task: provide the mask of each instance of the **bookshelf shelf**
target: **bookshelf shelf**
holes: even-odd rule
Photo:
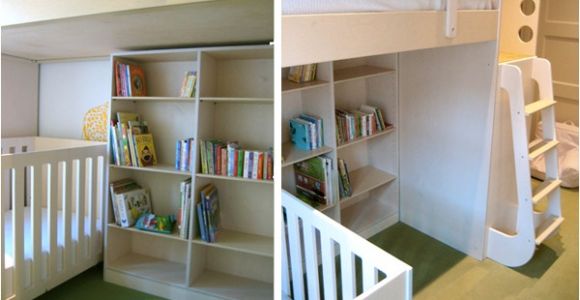
[[[373,135],[359,138],[337,146],[337,150],[351,146],[361,142],[363,142],[386,135],[395,131],[394,127],[392,127],[392,126],[380,132]]]
[[[229,230],[222,230],[218,239],[218,242],[213,243],[209,243],[199,239],[195,239],[191,242],[198,244],[229,250],[232,250],[250,254],[268,257],[273,257],[273,238],[269,237],[245,233]]]
[[[307,151],[296,149],[291,142],[287,142],[282,145],[282,154],[284,158],[284,163],[283,161],[282,167],[286,167],[305,160],[324,154],[331,152],[334,150],[333,148],[326,146],[313,150]]]
[[[382,171],[372,166],[366,166],[350,172],[349,173],[351,186],[352,188],[352,194],[350,197],[344,198],[340,200],[341,206],[343,208],[348,207],[348,203],[353,199],[378,187],[388,183],[396,179],[394,175]]]
[[[170,101],[181,102],[179,101],[188,102],[195,102],[196,98],[194,97],[163,97],[151,96],[147,96],[145,97],[112,97],[112,100],[117,101],[136,101],[134,102],[140,101],[138,102],[144,101],[142,102],[151,101],[159,101],[161,102],[166,101]]]
[[[273,299],[274,296],[272,284],[242,277],[209,270],[205,270],[200,275],[197,280],[192,283],[191,288],[206,294],[213,295],[226,299]]]
[[[231,102],[252,103],[259,103],[270,104],[274,102],[273,98],[255,98],[249,97],[251,98],[245,97],[201,97],[200,100],[201,101],[218,103],[225,102]]]
[[[187,242],[187,240],[185,239],[180,238],[177,232],[174,232],[170,234],[159,233],[148,231],[140,230],[134,227],[121,227],[116,224],[112,223],[108,223],[108,227],[117,230],[132,232],[139,234],[147,235],[162,238],[175,240],[180,241]]]
[[[239,177],[226,176],[218,175],[205,174],[201,173],[197,173],[196,175],[197,177],[214,179],[225,180],[226,180],[255,183],[264,184],[273,184],[273,180],[265,180],[251,179]]]
[[[169,174],[176,175],[187,176],[191,176],[191,172],[185,171],[176,170],[174,165],[160,164],[154,166],[144,167],[122,166],[111,164],[110,167],[114,169],[123,169],[136,171],[141,172],[149,172]]]
[[[134,276],[159,282],[175,286],[182,287],[185,285],[185,278],[186,268],[185,264],[179,263],[157,258],[136,253],[129,253],[118,258],[113,261],[108,263],[108,268]]]
[[[369,199],[369,201],[364,201],[360,202],[341,210],[341,221],[342,225],[350,229],[365,238],[368,238],[374,235],[388,227],[398,222],[398,211],[382,205],[378,199]]]
[[[374,66],[365,65],[359,66],[351,67],[340,69],[334,71],[334,84],[344,82],[351,80],[361,79],[393,73],[394,73],[394,70]]]
[[[287,93],[300,91],[310,89],[327,86],[329,85],[329,81],[320,80],[316,80],[308,82],[302,83],[297,83],[283,78],[282,83],[282,93]]]

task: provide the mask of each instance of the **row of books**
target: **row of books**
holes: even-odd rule
[[[324,139],[323,120],[321,117],[314,115],[302,113],[289,121],[291,140],[294,145],[299,149],[308,151],[322,147],[324,144]]]
[[[208,184],[201,189],[199,198],[195,205],[199,229],[199,235],[202,240],[211,243],[216,242],[218,238],[220,229],[220,209],[217,188],[212,184]]]
[[[176,148],[175,157],[176,155],[175,164],[175,169],[182,171],[191,171],[191,163],[194,161],[192,156],[194,151],[195,143],[193,138],[187,138],[189,139],[179,140],[176,143]]]
[[[180,199],[179,208],[177,216],[177,220],[178,232],[180,238],[187,239],[189,238],[189,227],[190,213],[192,202],[193,189],[192,188],[192,181],[190,177],[180,183]]]
[[[350,182],[350,178],[348,168],[346,162],[342,159],[338,158],[337,163],[338,163],[339,183],[339,188],[340,198],[344,198],[352,196],[352,188]]]
[[[196,84],[197,74],[195,71],[187,71],[185,75],[182,84],[180,92],[180,97],[193,97],[195,93],[194,94]]]
[[[312,81],[316,79],[316,74],[317,64],[309,64],[307,65],[303,65],[290,67],[289,70],[288,77],[287,75],[288,80],[298,83],[302,83]]]
[[[340,109],[336,109],[335,114],[337,128],[336,132],[337,136],[337,143],[340,145],[362,137],[370,136],[384,130],[389,126],[385,121],[382,113],[379,108],[367,105],[361,105],[358,110],[348,111]]]
[[[259,151],[245,150],[241,149],[237,142],[224,142],[217,140],[206,141],[200,140],[201,164],[201,173],[206,174],[217,175],[262,180],[273,180],[273,153],[271,149],[267,151]]]
[[[118,226],[125,227],[130,227],[134,225],[137,220],[142,214],[150,212],[152,209],[149,191],[143,188],[132,179],[130,177],[110,182],[110,193],[115,222]]]
[[[138,114],[130,112],[116,112],[117,120],[112,120],[110,128],[111,146],[111,156],[115,165],[141,167],[155,165],[157,162],[157,158],[152,134],[149,132],[149,128],[146,121],[141,121]]]
[[[332,159],[325,155],[316,157],[294,164],[295,182],[297,195],[300,199],[314,207],[321,205],[330,205],[334,204],[335,200],[333,196],[332,175]]]
[[[143,68],[138,65],[129,63],[123,63],[116,60],[114,66],[115,75],[116,91],[116,95],[125,97],[146,96],[146,92],[145,75]]]

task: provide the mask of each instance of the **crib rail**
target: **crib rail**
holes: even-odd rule
[[[2,299],[12,298],[27,299],[35,297],[69,277],[76,271],[87,267],[86,261],[95,262],[101,254],[99,250],[102,246],[102,224],[97,226],[97,222],[102,222],[103,216],[106,144],[84,147],[36,152],[17,151],[12,155],[2,155],[1,161],[2,205],[2,217],[9,213],[11,217],[12,234],[11,249],[5,249],[6,241],[4,235],[0,240],[0,270],[2,278]],[[13,261],[12,267],[7,269],[6,250],[11,250]],[[32,248],[32,257],[25,260],[25,244]],[[43,210],[47,211],[45,221],[47,236],[43,236]],[[4,219],[0,224],[0,232],[4,234],[6,225]],[[30,225],[25,225],[25,211],[30,217]],[[59,232],[62,236],[63,244],[57,245]],[[43,248],[43,240],[48,239],[48,250]],[[23,148],[19,144],[9,147]],[[58,224],[56,220],[60,217],[63,221]],[[29,226],[27,235],[25,226]],[[89,224],[86,231],[85,222]]]
[[[285,217],[285,221],[282,227],[282,296],[297,299],[373,299],[412,299],[412,268],[311,207],[305,204],[287,192],[282,191],[282,204]]]

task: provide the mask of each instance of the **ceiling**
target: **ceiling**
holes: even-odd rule
[[[273,0],[219,0],[208,2],[202,2],[99,14],[8,26],[3,26],[1,32],[1,49],[3,54],[40,61],[107,56],[114,52],[137,50],[215,45],[262,44],[273,40]]]

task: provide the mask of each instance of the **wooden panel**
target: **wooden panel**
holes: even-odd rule
[[[445,12],[427,11],[406,11],[400,12],[300,15],[287,15],[282,17],[282,66],[289,66],[366,56],[420,49],[497,40],[498,11],[458,11],[458,27],[457,37],[449,40],[445,35]]]

